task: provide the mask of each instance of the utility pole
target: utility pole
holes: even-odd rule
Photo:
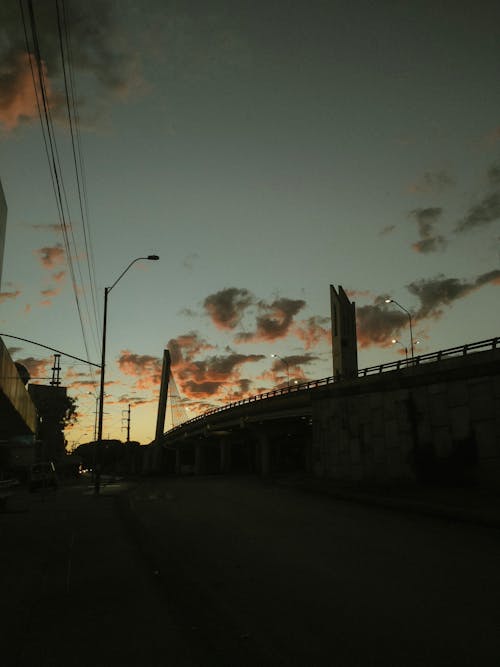
[[[122,430],[126,428],[127,430],[127,434],[126,443],[128,444],[130,441],[130,435],[131,413],[131,404],[128,405],[128,410],[123,410],[122,413]],[[123,421],[127,421],[125,425],[123,425]]]
[[[61,354],[54,354],[54,364],[52,368],[52,377],[50,385],[55,386],[60,386],[61,382],[60,379],[60,370],[61,372],[60,360]]]

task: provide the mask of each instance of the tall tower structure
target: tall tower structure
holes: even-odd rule
[[[3,261],[5,238],[6,233],[7,215],[7,205],[2,186],[0,179],[0,292],[1,289]]]
[[[330,286],[332,337],[333,375],[336,377],[357,377],[358,366],[357,351],[357,338],[356,327],[355,304],[350,301],[342,287],[338,285],[338,293],[331,284]]]

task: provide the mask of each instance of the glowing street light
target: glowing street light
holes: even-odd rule
[[[279,355],[277,354],[271,354],[271,357],[280,359],[285,366],[286,366],[287,376],[287,386],[290,387],[290,382],[289,365],[288,361],[287,361]]]
[[[97,441],[97,445],[102,445],[102,441],[104,397],[105,371],[106,340],[107,326],[107,308],[109,292],[112,290],[134,263],[140,260],[148,260],[155,261],[159,260],[159,255],[149,255],[146,257],[138,257],[131,261],[130,263],[110,287],[105,287],[104,300],[103,330],[102,343],[102,351],[101,368],[99,401],[98,422]],[[96,480],[95,485],[95,494],[99,493],[99,475],[95,475]]]
[[[395,300],[391,298],[386,298],[384,303],[393,303],[406,313],[409,319],[410,336],[411,348],[411,359],[414,360],[414,346],[412,328],[412,320],[410,312]]]

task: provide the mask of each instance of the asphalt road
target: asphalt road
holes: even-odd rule
[[[500,665],[500,531],[493,529],[372,508],[299,492],[252,478],[194,478],[145,484],[131,495],[131,508],[136,518],[136,536],[145,560],[156,572],[167,597],[173,604],[175,621],[199,638],[200,646],[205,646],[206,664],[243,665],[419,666]]]
[[[500,530],[362,506],[248,478],[208,477],[144,481],[132,490],[122,483],[105,486],[99,499],[85,483],[46,494],[19,494],[8,511],[0,514],[1,627],[0,664],[7,666],[72,667],[156,666],[201,667],[288,665],[345,667],[379,665],[386,667],[465,665],[487,667],[500,665]]]

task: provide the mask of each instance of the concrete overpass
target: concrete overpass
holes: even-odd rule
[[[219,473],[242,470],[264,475],[294,470],[307,471],[317,475],[342,479],[406,479],[473,474],[480,482],[500,479],[500,337],[418,356],[413,360],[401,360],[360,370],[355,378],[330,377],[261,394],[210,411],[165,432],[159,445],[151,446],[146,467],[180,473]]]

